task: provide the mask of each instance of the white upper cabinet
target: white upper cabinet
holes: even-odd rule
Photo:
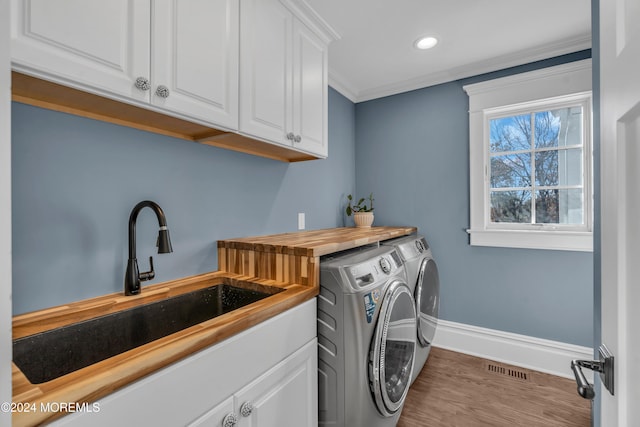
[[[313,31],[299,18],[300,14],[294,14],[295,5],[289,2],[283,3],[278,0],[241,0],[240,49],[241,55],[240,100],[240,132],[324,157],[328,155],[327,136],[327,99],[328,95],[327,54],[329,39]]]
[[[240,53],[242,66],[240,76],[240,132],[281,143],[287,142],[285,136],[291,120],[287,115],[286,106],[291,104],[291,71],[292,39],[291,35],[293,16],[278,0],[241,0],[241,18]]]
[[[14,69],[49,80],[127,102],[146,102],[182,117],[237,130],[238,44],[239,9],[237,0],[65,0],[61,1],[39,0],[14,0],[12,6],[13,17],[12,40],[12,59]]]
[[[149,92],[139,91],[134,85],[137,76],[150,76],[150,1],[124,0],[103,1],[99,0],[67,0],[61,1],[39,0],[13,0],[11,7],[12,15],[12,60],[14,68],[36,76],[53,79],[64,84],[79,87],[87,85],[100,91],[104,91],[130,98],[149,101]]]
[[[153,87],[152,102],[157,106],[180,113],[186,116],[221,125],[230,129],[238,129],[238,44],[239,6],[237,0],[155,0],[152,4],[152,69]],[[162,97],[162,89],[158,92],[159,86],[164,86],[168,89],[167,98]]]
[[[41,79],[39,84],[51,82],[60,84],[53,93],[31,89],[22,75],[13,91],[25,102],[101,119],[235,150],[288,161],[327,157],[328,131],[328,44],[339,36],[302,0],[12,0],[12,66],[15,71]],[[87,92],[138,107],[135,112],[89,97]],[[178,118],[191,123],[166,120],[155,112]],[[66,86],[83,91],[70,97]]]
[[[327,46],[303,24],[295,21],[293,46],[294,50],[293,99],[293,121],[292,132],[297,137],[294,141],[295,147],[327,157],[328,152],[328,118]]]

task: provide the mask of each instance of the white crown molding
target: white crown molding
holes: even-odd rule
[[[534,62],[588,49],[592,47],[591,33],[582,36],[521,51],[513,54],[505,55],[475,63],[470,66],[459,67],[452,70],[452,76],[458,79],[475,76],[516,66]]]
[[[586,59],[572,62],[536,70],[484,81],[463,86],[463,88],[468,95],[476,95],[493,92],[499,90],[510,91],[513,86],[525,84],[549,78],[561,78],[572,74],[576,74],[576,79],[581,71],[584,76],[581,81],[583,91],[590,91],[592,87],[591,81],[592,61],[591,57]],[[566,93],[564,92],[572,93],[581,88],[569,88],[571,89],[559,90],[555,92]]]
[[[490,329],[443,320],[439,320],[433,346],[438,347],[491,360],[571,379],[575,378],[570,368],[571,359],[593,359],[593,348],[586,347]],[[588,380],[593,383],[593,372],[585,371]]]
[[[330,70],[329,73],[329,85],[334,89],[354,103],[358,102],[357,101],[357,95],[355,89],[344,81],[346,80],[339,76]]]
[[[316,30],[322,38],[325,43],[329,43],[340,39],[341,35],[304,0],[281,0],[282,4],[290,10],[309,27]]]
[[[345,78],[335,79],[336,86],[332,85],[335,89],[355,103],[361,102],[436,85],[522,65],[591,48],[591,34],[573,38],[530,49],[520,51],[516,53],[491,58],[460,67],[455,68],[442,72],[434,73],[395,83],[367,89],[359,90]],[[333,76],[337,75],[329,66],[330,83]]]

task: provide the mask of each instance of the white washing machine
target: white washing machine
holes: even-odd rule
[[[432,252],[425,238],[420,235],[411,235],[382,242],[382,246],[390,246],[396,248],[402,257],[407,274],[407,280],[415,299],[417,318],[417,338],[416,359],[411,381],[413,383],[426,363],[437,327],[439,304],[439,276],[436,262],[433,257]]]
[[[342,427],[384,427],[395,426],[399,418],[410,383],[414,362],[416,342],[416,312],[412,293],[406,281],[406,276],[402,260],[395,248],[375,246],[348,252],[321,259],[320,266],[320,294],[318,298],[318,341],[319,425]]]

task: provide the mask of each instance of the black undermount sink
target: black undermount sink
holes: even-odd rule
[[[166,336],[255,302],[281,291],[279,288],[268,288],[263,291],[249,290],[224,283],[118,312],[13,340],[13,361],[33,385],[46,382]]]

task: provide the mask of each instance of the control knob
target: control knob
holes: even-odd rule
[[[384,257],[380,259],[379,264],[382,270],[385,274],[389,274],[391,271],[391,265],[389,261],[385,258]]]

